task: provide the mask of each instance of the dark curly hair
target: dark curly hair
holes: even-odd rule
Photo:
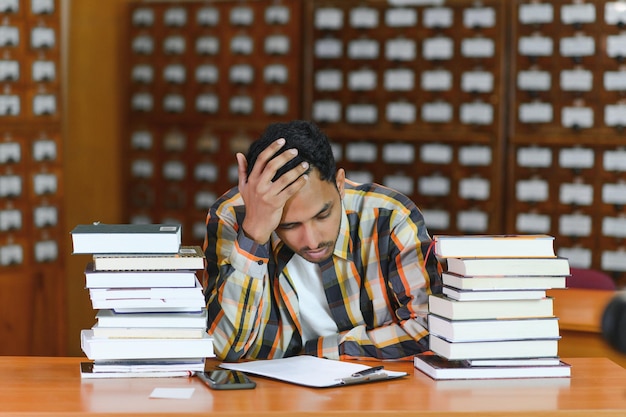
[[[335,182],[336,170],[336,165],[328,137],[324,134],[318,126],[311,122],[302,120],[296,120],[288,122],[270,124],[262,134],[259,139],[252,143],[248,151],[247,158],[248,164],[247,175],[249,175],[260,153],[277,139],[284,138],[286,143],[272,158],[289,149],[296,148],[298,151],[298,155],[278,170],[272,181],[279,178],[285,173],[304,161],[308,162],[310,166],[315,168],[319,171],[320,177],[323,181]]]

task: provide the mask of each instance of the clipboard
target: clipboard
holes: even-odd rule
[[[264,360],[236,363],[220,363],[221,368],[241,371],[245,373],[252,374],[304,386],[317,388],[342,386],[388,380],[404,377],[408,374],[404,372],[386,370],[382,367],[372,367],[357,363],[326,359],[312,356],[303,355],[287,358]]]

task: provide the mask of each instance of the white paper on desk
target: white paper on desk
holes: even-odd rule
[[[343,378],[349,378],[352,374],[369,368],[369,366],[361,364],[321,358],[303,355],[287,358],[255,361],[239,363],[221,363],[221,368],[231,369],[305,386],[314,387],[328,387],[344,385]],[[379,374],[383,372],[387,375],[386,379],[392,379],[407,376],[406,372],[384,370],[371,375]],[[359,382],[368,382],[366,379]],[[371,380],[381,380],[372,378]]]

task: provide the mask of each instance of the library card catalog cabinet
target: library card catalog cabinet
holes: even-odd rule
[[[64,266],[62,250],[65,236],[62,220],[64,188],[63,177],[61,74],[62,53],[60,45],[61,25],[59,0],[5,0],[0,3],[0,341],[0,354],[58,355],[63,353],[64,339]]]
[[[128,222],[181,222],[188,243],[202,244],[207,207],[238,180],[234,152],[244,151],[268,123],[303,118],[316,121],[332,140],[337,162],[354,181],[375,181],[394,188],[411,197],[423,211],[431,234],[549,233],[555,236],[559,254],[570,258],[572,266],[604,269],[626,284],[626,131],[626,39],[622,29],[626,19],[626,1],[584,0],[451,0],[439,2],[399,2],[383,0],[282,0],[151,2],[131,0],[128,4],[123,36],[124,122],[123,126],[125,191],[124,210]]]

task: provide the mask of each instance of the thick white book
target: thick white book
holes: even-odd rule
[[[106,372],[95,372],[93,369],[93,363],[89,362],[81,362],[80,367],[80,374],[82,379],[99,379],[122,378],[161,378],[184,377],[193,377],[197,371],[183,370],[172,370],[150,371],[143,371],[121,372],[114,371]]]
[[[454,360],[450,361],[436,355],[428,354],[419,354],[414,357],[414,367],[430,377],[436,380],[473,379],[501,379],[524,378],[567,378],[571,376],[571,367],[566,363],[560,361],[558,365],[504,366],[471,366],[466,360]]]
[[[465,276],[456,274],[449,272],[442,272],[442,280],[444,285],[462,290],[522,290],[543,289],[566,288],[566,276],[469,276]]]
[[[85,287],[89,289],[102,288],[145,288],[149,287],[154,288],[178,288],[195,287],[197,281],[196,270],[190,270],[134,271],[95,271],[93,262],[88,262],[85,269]]]
[[[540,299],[546,297],[546,290],[486,290],[482,291],[470,290],[462,290],[452,287],[444,286],[442,290],[443,294],[452,299],[463,301],[503,300],[507,300]]]
[[[71,232],[74,254],[134,253],[177,253],[181,244],[181,224],[110,224],[94,223],[77,225]]]
[[[558,339],[536,339],[514,340],[489,341],[473,342],[451,342],[430,333],[429,338],[429,345],[431,350],[438,355],[450,360],[487,359],[522,358],[551,357],[558,356]]]
[[[205,256],[202,250],[199,246],[181,246],[177,253],[169,254],[93,254],[94,271],[148,271],[171,270],[199,270],[204,269]]]
[[[180,358],[214,357],[213,340],[208,334],[200,339],[134,339],[112,338],[96,338],[91,329],[83,329],[81,333],[81,348],[87,357],[92,360],[135,359]]]
[[[89,289],[90,300],[110,300],[146,298],[154,299],[155,298],[195,298],[199,297],[204,298],[202,286],[197,279],[194,287],[169,287],[165,288],[157,287],[115,288],[95,288]]]
[[[453,320],[509,319],[548,317],[553,317],[553,299],[549,297],[539,299],[517,300],[495,300],[473,301],[462,301],[454,300],[443,295],[430,295],[428,300],[429,312],[433,314]]]
[[[450,341],[456,342],[489,341],[520,339],[554,339],[560,337],[558,318],[554,317],[538,318],[479,320],[452,320],[429,313],[428,320],[429,332]]]
[[[456,258],[447,258],[447,271],[460,275],[467,276],[520,276],[568,276],[570,273],[569,263],[567,259],[561,257],[549,258]]]
[[[525,258],[538,257],[555,258],[554,243],[554,237],[547,235],[535,234],[533,235],[461,235],[457,236],[449,235],[434,235],[435,252],[437,256],[445,258],[452,257],[460,257],[517,258]]]
[[[165,327],[174,328],[206,328],[208,316],[206,308],[198,312],[178,312],[174,313],[170,312],[152,313],[117,313],[110,309],[103,309],[98,311],[96,315],[97,323],[97,327],[130,328],[161,328]]]
[[[487,366],[555,366],[561,363],[560,357],[539,357],[537,358],[515,358],[493,359],[492,358],[486,359],[471,359],[467,360],[467,363],[472,366],[478,367]]]
[[[171,359],[143,359],[121,360],[99,360],[91,362],[93,371],[97,373],[108,372],[130,373],[139,372],[181,371],[204,371],[205,365],[205,358],[175,358]]]
[[[203,337],[206,332],[206,327],[191,328],[187,327],[101,327],[97,322],[92,328],[94,337],[103,338],[150,339],[164,339],[168,338],[177,339],[185,339],[190,338],[199,339]]]
[[[151,298],[123,299],[115,300],[92,300],[92,305],[94,309],[112,309],[115,311],[155,312],[172,311],[199,311],[205,306],[203,296],[196,298],[163,298],[165,299]]]

